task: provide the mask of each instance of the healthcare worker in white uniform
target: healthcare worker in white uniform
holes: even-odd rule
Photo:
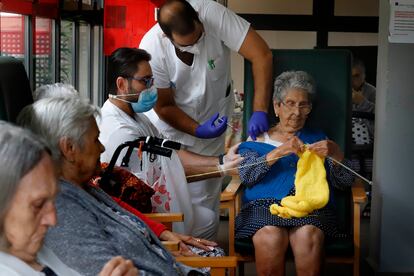
[[[150,63],[150,55],[144,50],[133,48],[119,48],[112,53],[108,60],[106,80],[109,94],[109,98],[104,104],[101,110],[102,116],[99,123],[100,135],[100,140],[106,149],[101,156],[102,161],[109,162],[117,147],[124,142],[131,141],[143,136],[163,137],[143,113],[153,108],[157,100],[157,91],[152,84],[153,78]],[[191,184],[187,184],[186,175],[215,172],[208,176],[221,176],[216,170],[224,170],[237,167],[241,160],[240,155],[236,154],[237,146],[234,146],[223,158],[225,164],[218,166],[220,159],[216,156],[203,156],[189,152],[185,150],[173,151],[171,157],[158,156],[152,157],[147,152],[143,152],[140,160],[136,149],[132,153],[128,169],[156,190],[152,200],[153,209],[158,212],[179,212],[184,213],[184,223],[174,223],[174,232],[200,237],[208,237],[215,229],[215,217],[208,208],[192,204],[188,188]],[[122,158],[126,152],[126,147],[119,156],[116,164],[120,165]],[[237,169],[232,172],[237,175]]]
[[[139,47],[148,51],[152,57],[151,64],[158,93],[158,101],[154,109],[146,114],[155,126],[168,138],[183,143],[188,150],[207,155],[217,155],[223,152],[227,119],[232,113],[234,106],[234,96],[231,88],[230,61],[231,49],[252,62],[255,87],[253,114],[249,122],[248,133],[255,140],[256,136],[268,129],[267,109],[270,97],[272,73],[272,54],[264,40],[251,28],[249,23],[228,9],[211,0],[167,0],[158,12],[158,23],[144,35]],[[189,187],[193,203],[209,208],[216,216],[216,229],[218,229],[219,218],[218,213],[221,178],[192,183]]]

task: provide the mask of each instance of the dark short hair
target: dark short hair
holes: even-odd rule
[[[365,69],[366,70],[364,62],[360,59],[356,57],[353,57],[352,62],[352,68],[359,67],[361,68],[364,73],[365,73]]]
[[[151,55],[143,49],[131,48],[124,47],[116,49],[109,57],[106,75],[106,81],[108,92],[111,94],[116,94],[117,90],[116,79],[119,77],[123,77],[125,78],[132,77],[138,69],[138,64],[143,61],[149,62],[151,59]]]
[[[195,10],[191,5],[191,4],[184,0],[167,0],[160,8],[157,13],[158,23],[160,27],[164,33],[168,38],[172,39],[172,32],[180,35],[187,35],[195,31],[195,22],[201,23]],[[176,11],[172,16],[168,16],[168,18],[162,18],[161,14],[163,9],[173,5],[177,5]]]

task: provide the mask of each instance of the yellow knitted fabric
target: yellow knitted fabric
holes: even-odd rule
[[[329,197],[329,189],[326,177],[326,171],[324,165],[324,158],[322,158],[316,154],[307,149],[299,155],[299,159],[297,165],[297,170],[295,180],[295,196],[286,196],[281,201],[281,206],[273,203],[270,207],[270,211],[273,215],[277,215],[284,218],[299,217],[304,217],[314,210],[322,208],[328,203]]]

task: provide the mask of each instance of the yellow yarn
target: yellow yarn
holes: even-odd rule
[[[314,210],[322,208],[328,203],[329,197],[329,188],[326,176],[326,172],[324,164],[324,158],[322,158],[316,154],[307,149],[299,155],[299,159],[297,165],[297,170],[295,180],[295,195],[284,197],[281,201],[281,206],[273,203],[270,207],[270,211],[273,215],[277,215],[284,218],[299,217],[304,217]]]

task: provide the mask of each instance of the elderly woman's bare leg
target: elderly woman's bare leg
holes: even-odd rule
[[[323,251],[324,237],[323,232],[318,228],[312,225],[307,225],[300,227],[291,229],[289,232],[289,238],[293,253],[295,258],[295,262],[296,270],[298,276],[309,275],[321,275],[321,269]]]
[[[288,231],[284,228],[277,227],[273,226],[265,226],[256,232],[253,237],[253,241],[255,249],[256,263],[256,267],[257,275],[284,275],[285,269],[285,254],[288,247],[289,242]]]

